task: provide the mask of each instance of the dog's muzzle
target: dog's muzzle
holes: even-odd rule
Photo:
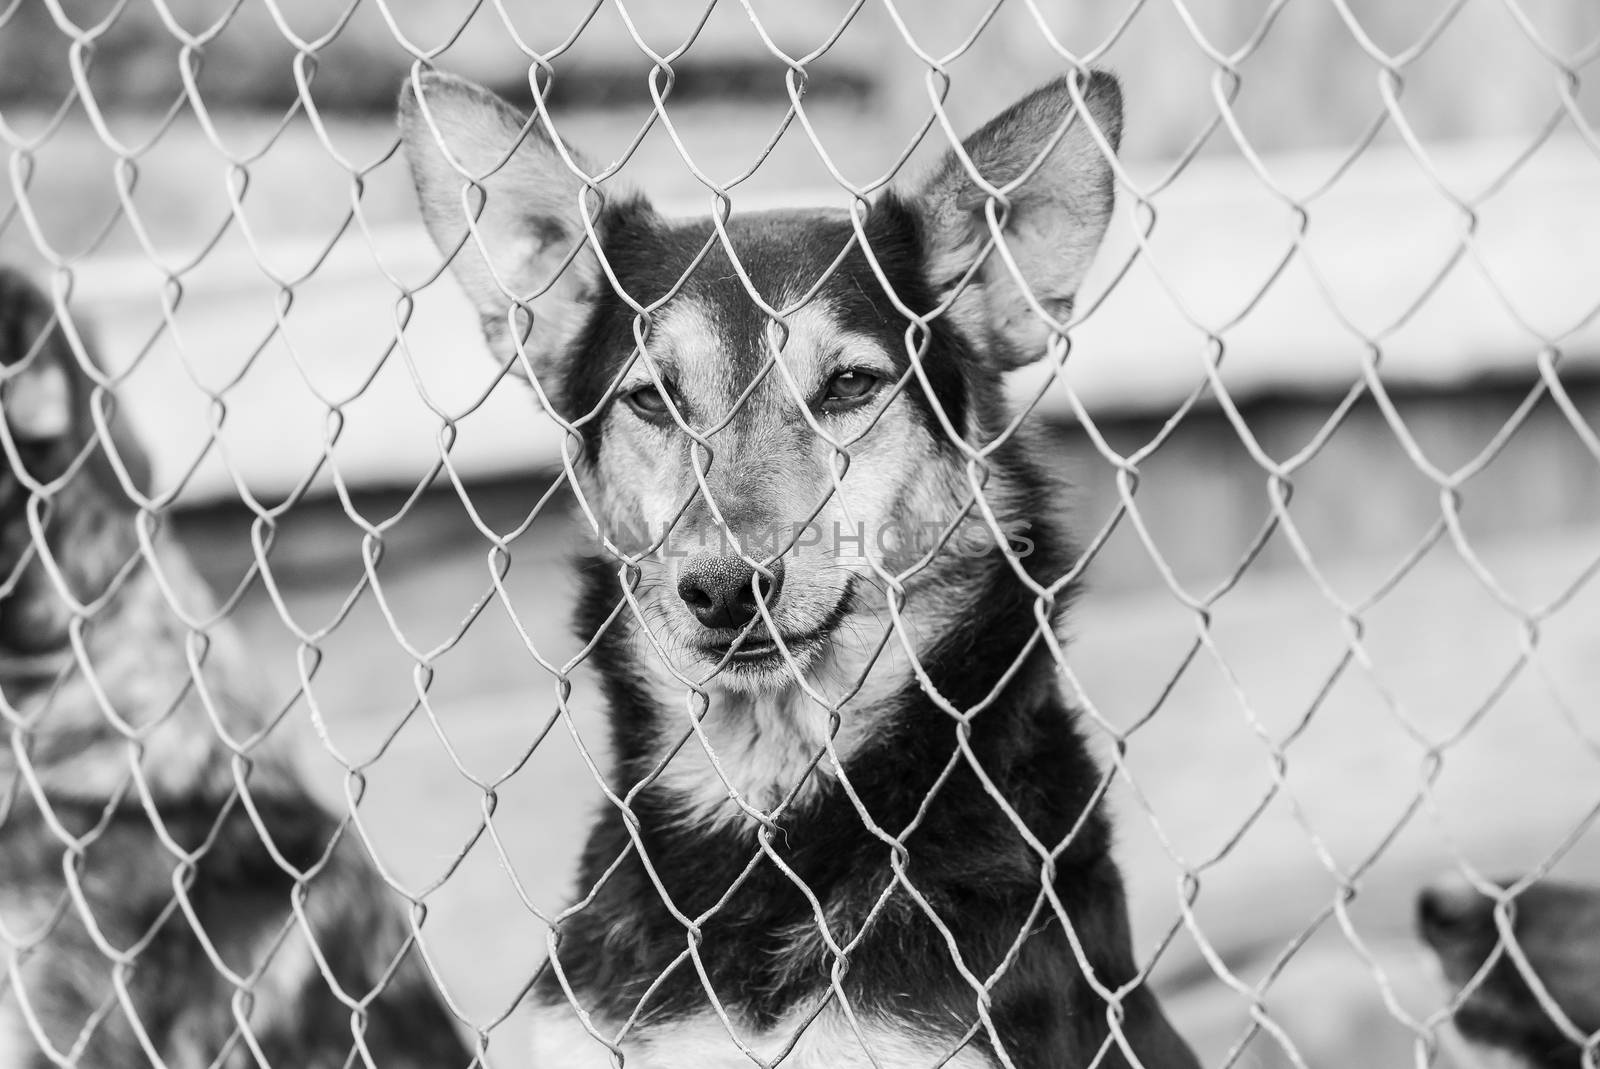
[[[774,560],[765,568],[765,575],[740,557],[706,555],[692,559],[682,568],[677,585],[677,594],[703,627],[718,630],[742,630],[760,617],[760,605],[765,602],[769,615],[775,610],[782,586],[784,567],[781,559]]]

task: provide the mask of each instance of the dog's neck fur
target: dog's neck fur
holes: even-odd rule
[[[76,601],[90,609],[79,623],[20,518],[27,504],[16,502],[4,527],[7,557],[20,563],[0,605],[0,706],[12,728],[8,745],[0,748],[0,776],[15,778],[25,761],[50,799],[98,802],[121,796],[134,786],[135,767],[153,798],[225,798],[235,790],[230,741],[249,751],[252,789],[287,782],[289,760],[270,736],[259,746],[248,745],[265,724],[247,681],[253,679],[229,622],[193,633],[166,599],[171,589],[187,614],[203,619],[213,614],[210,594],[185,555],[159,536],[151,539],[151,555],[141,548],[135,510],[87,463],[55,491],[43,529],[49,558]],[[191,653],[201,671],[191,671]]]
[[[62,441],[48,446],[51,457],[38,459],[40,467],[73,466],[76,470],[51,491],[49,499],[40,505],[14,475],[5,473],[9,484],[0,494],[0,563],[12,582],[0,591],[0,656],[15,664],[32,655],[49,656],[66,648],[72,612],[35,541],[33,516],[40,520],[45,552],[73,598],[82,603],[91,603],[111,590],[118,577],[139,554],[139,542],[130,503],[114,500],[121,492],[97,446],[79,462],[63,454],[81,451]]]

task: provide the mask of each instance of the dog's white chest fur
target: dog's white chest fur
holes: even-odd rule
[[[660,788],[676,801],[684,824],[702,828],[754,826],[730,797],[730,791],[753,808],[767,813],[784,800],[799,801],[839,774],[839,768],[880,726],[870,712],[911,677],[904,652],[896,642],[880,651],[866,638],[852,634],[851,650],[830,649],[823,666],[810,680],[810,691],[797,685],[773,692],[753,695],[710,688],[710,705],[696,727],[681,687],[661,682],[656,695],[660,708],[679,711],[658,726],[661,751],[677,750],[658,777]],[[857,692],[836,730],[828,708],[812,695],[838,688],[841,679]],[[876,657],[855,657],[853,646],[872,647]]]
[[[978,1050],[967,1048],[950,1057],[950,1042],[920,1033],[906,1024],[856,1015],[859,1031],[837,1006],[829,1006],[806,1025],[810,1012],[800,1013],[767,1032],[740,1030],[738,1043],[719,1017],[709,1011],[690,1019],[643,1027],[626,1037],[621,1045],[627,1069],[753,1069],[761,1064],[783,1069],[994,1069],[995,1063]],[[570,1007],[564,1004],[535,1008],[532,1069],[611,1069],[619,1063],[612,1051],[586,1030]],[[614,1029],[596,1020],[597,1030],[604,1035],[614,1034]]]
[[[748,804],[766,812],[800,787],[807,776],[824,777],[833,774],[833,763],[823,755],[829,728],[827,713],[799,693],[750,699],[743,696],[718,695],[694,732],[688,715],[662,726],[662,746],[669,747],[684,742],[660,776],[661,787],[681,805],[685,822],[701,827],[740,820],[739,810],[731,803],[730,788]]]

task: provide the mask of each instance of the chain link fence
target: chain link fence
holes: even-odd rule
[[[1133,987],[1150,985],[1206,1065],[1437,1065],[1451,1007],[1410,934],[1413,895],[1432,874],[1597,877],[1595,521],[1600,517],[1600,195],[1594,80],[1600,13],[1557,0],[1450,0],[1431,7],[1345,0],[556,5],[14,0],[0,7],[0,127],[9,177],[0,201],[0,259],[23,269],[1,286],[0,710],[6,719],[0,1052],[24,1065],[526,1064],[529,990],[552,982],[546,957],[601,892],[571,879],[596,812],[634,813],[647,786],[707,764],[748,840],[748,866],[784,868],[784,800],[748,792],[737,752],[705,724],[711,684],[673,668],[680,711],[669,755],[640,782],[620,782],[593,656],[601,629],[622,620],[667,664],[677,647],[648,599],[666,531],[627,547],[576,487],[596,413],[543,405],[480,345],[481,326],[419,222],[392,101],[434,69],[461,72],[499,91],[565,144],[594,204],[643,188],[667,214],[718,219],[708,243],[766,325],[772,381],[798,390],[784,347],[808,312],[758,289],[728,229],[758,209],[825,205],[867,249],[873,210],[1031,87],[1069,71],[1118,71],[1127,131],[1110,165],[1118,204],[1096,264],[1042,360],[1008,377],[1013,420],[977,445],[943,422],[965,510],[937,518],[925,561],[904,572],[862,567],[883,596],[859,668],[920,648],[903,589],[973,526],[1032,589],[1030,617],[1100,761],[1095,806],[1111,814],[1129,892],[1138,984],[1097,989],[1115,1033]],[[1079,557],[1040,577],[984,487],[994,454],[1025,442],[1039,465],[1066,475]],[[597,552],[617,581],[607,611],[569,634],[577,546]],[[872,693],[796,675],[796,702],[842,731]],[[813,901],[826,967],[838,992],[854,947]],[[774,1058],[718,1006],[728,1065]],[[838,445],[823,512],[881,427]],[[672,310],[653,295],[624,294],[644,343]],[[1062,644],[1043,622],[1082,578],[1089,584]],[[715,912],[678,918],[685,973]],[[669,405],[669,420],[714,456],[717,435]],[[978,1020],[1005,966],[992,977],[965,973]],[[726,534],[710,464],[695,475],[701,499]],[[1038,843],[999,797],[1046,872],[1067,843]],[[878,827],[860,810],[900,867],[908,831]],[[890,300],[926,334],[934,329],[878,271]],[[1536,997],[1581,1047],[1581,1028],[1541,989]],[[893,384],[895,398],[934,393],[920,373]],[[649,1016],[591,1027],[619,1043]],[[822,777],[839,734],[804,756]],[[901,867],[898,886],[939,919]],[[995,1064],[1031,1064],[996,1042]]]

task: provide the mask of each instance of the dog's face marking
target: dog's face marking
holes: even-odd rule
[[[1000,372],[1042,357],[1052,329],[1042,317],[1065,314],[1110,218],[1112,176],[1102,146],[1118,141],[1121,96],[1110,76],[1094,75],[1074,91],[1064,79],[1033,93],[973,136],[920,186],[883,196],[859,224],[842,212],[794,211],[731,215],[721,232],[709,221],[666,221],[638,197],[601,204],[580,175],[582,160],[492,94],[448,76],[425,75],[403,91],[400,120],[427,224],[480,312],[496,355],[533,376],[558,413],[583,436],[576,485],[614,554],[628,559],[625,629],[661,722],[664,755],[698,717],[699,729],[662,779],[684,802],[685,819],[730,819],[729,787],[764,809],[798,785],[831,736],[840,759],[873,729],[853,715],[906,684],[921,632],[946,602],[940,592],[1003,542],[975,510],[968,462],[1001,422]],[[1010,258],[992,254],[987,191],[970,178],[967,160],[1008,197],[1002,227]],[[1003,525],[1012,492],[999,478],[981,487]],[[943,539],[952,525],[965,530],[955,550]],[[891,586],[905,604],[889,611]]]

